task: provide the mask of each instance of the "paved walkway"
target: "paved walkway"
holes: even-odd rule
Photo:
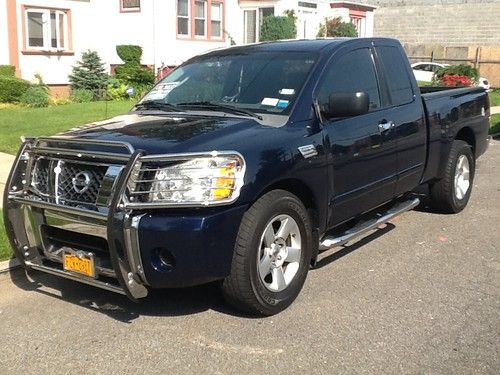
[[[495,106],[490,108],[490,112],[492,115],[495,114],[499,114],[500,112],[500,106]]]
[[[12,155],[7,154],[3,153],[0,153],[0,208],[2,208],[3,202],[3,196],[5,184],[7,180],[12,164],[14,161],[15,157]]]

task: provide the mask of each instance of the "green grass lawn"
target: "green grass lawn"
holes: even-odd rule
[[[3,261],[11,258],[13,253],[5,232],[2,209],[1,211],[0,209],[0,261]]]
[[[489,92],[489,94],[490,102],[491,106],[500,106],[500,89],[496,89]]]
[[[493,134],[500,133],[500,114],[496,114],[491,116],[490,130],[490,134]]]
[[[0,152],[15,154],[20,144],[20,136],[24,135],[29,136],[43,136],[52,135],[71,128],[75,126],[80,125],[126,113],[133,106],[134,102],[130,101],[116,101],[108,102],[100,101],[102,102],[80,103],[76,103],[45,108],[18,108],[0,109]]]

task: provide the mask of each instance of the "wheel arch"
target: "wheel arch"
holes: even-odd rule
[[[275,181],[267,186],[256,196],[255,201],[265,194],[270,191],[279,189],[284,190],[298,197],[307,209],[313,229],[313,247],[312,251],[311,264],[315,265],[319,250],[319,233],[323,219],[327,213],[322,211],[318,199],[311,188],[302,180],[293,178],[289,178],[276,181]]]
[[[473,131],[470,127],[466,126],[459,130],[456,136],[455,135],[455,140],[461,140],[469,144],[472,148],[473,155],[476,156],[476,139],[475,135]]]

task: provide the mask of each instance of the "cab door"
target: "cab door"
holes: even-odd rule
[[[323,74],[316,98],[319,108],[325,108],[331,94],[342,93],[365,92],[369,97],[369,109],[368,113],[351,117],[337,118],[327,118],[322,114],[323,129],[328,160],[330,185],[334,187],[330,192],[329,227],[333,226],[354,217],[394,198],[397,166],[393,123],[384,107],[385,100],[381,94],[371,46],[367,46],[340,51],[334,55],[329,65]]]
[[[425,166],[426,152],[426,125],[421,100],[414,90],[413,79],[404,52],[401,47],[382,41],[376,41],[375,46],[376,60],[379,71],[379,76],[384,77],[381,81],[385,83],[385,89],[388,95],[386,108],[387,118],[390,118],[394,125],[392,136],[396,143],[397,149],[397,172],[396,195],[401,195],[414,189],[421,181]]]

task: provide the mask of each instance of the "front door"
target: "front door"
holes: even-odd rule
[[[330,208],[329,227],[333,226],[362,213],[394,198],[397,164],[393,125],[383,107],[384,100],[381,98],[372,49],[368,46],[348,51],[334,57],[333,61],[324,74],[317,95],[317,100],[320,108],[326,104],[330,95],[334,93],[363,92],[369,94],[370,108],[368,113],[348,118],[334,118],[324,121],[325,142],[329,159],[329,177],[334,190],[330,192]]]

